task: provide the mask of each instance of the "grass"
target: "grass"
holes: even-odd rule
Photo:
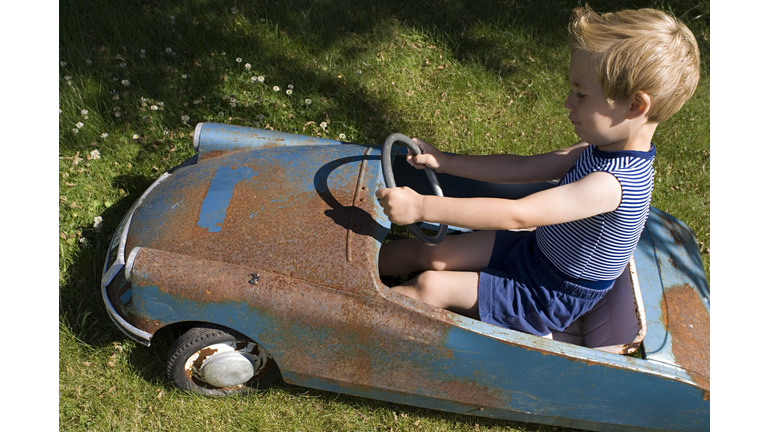
[[[175,335],[160,332],[149,349],[131,342],[109,321],[98,291],[101,269],[110,238],[126,209],[157,176],[192,155],[191,135],[197,122],[214,121],[371,144],[381,143],[393,131],[424,137],[446,151],[476,154],[498,152],[533,154],[573,144],[576,139],[562,105],[567,92],[568,52],[565,29],[573,2],[561,0],[537,1],[320,1],[298,0],[246,2],[207,0],[101,2],[74,0],[60,3],[59,168],[59,420],[60,430],[218,430],[291,430],[548,431],[556,428],[454,415],[281,385],[248,398],[204,399],[179,392],[164,378],[165,355]],[[657,180],[652,204],[690,224],[698,237],[706,270],[709,275],[709,1],[590,1],[596,11],[648,6],[671,10],[692,28],[702,48],[704,73],[696,96],[671,120],[657,128]]]

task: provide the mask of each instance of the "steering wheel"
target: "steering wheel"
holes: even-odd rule
[[[395,133],[388,136],[381,150],[381,162],[385,184],[387,188],[395,188],[396,184],[392,167],[391,149],[394,142],[400,142],[404,144],[416,155],[422,154],[421,148],[405,135],[399,133]],[[433,236],[428,236],[415,224],[411,224],[406,226],[413,236],[424,243],[430,245],[435,245],[439,243],[444,239],[447,232],[447,226],[441,223],[437,234]],[[427,167],[425,171],[435,195],[442,197],[443,193],[436,175],[433,170]]]

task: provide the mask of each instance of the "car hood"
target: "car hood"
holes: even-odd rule
[[[140,246],[260,269],[348,291],[357,291],[372,287],[378,280],[378,250],[391,225],[375,200],[374,191],[384,186],[380,171],[380,148],[349,144],[271,147],[196,157],[176,168],[146,196],[134,213],[126,243],[126,252]]]

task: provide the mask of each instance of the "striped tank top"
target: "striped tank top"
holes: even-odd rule
[[[616,279],[623,271],[634,251],[648,215],[654,179],[653,161],[657,150],[652,143],[649,152],[635,151],[604,152],[593,146],[588,146],[577,161],[560,181],[559,185],[571,183],[593,172],[607,172],[615,176],[621,185],[622,195],[620,205],[616,210],[580,220],[536,228],[536,241],[539,249],[556,270],[571,278],[592,281],[607,281]]]

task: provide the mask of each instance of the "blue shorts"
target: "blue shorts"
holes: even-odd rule
[[[540,336],[544,336],[554,331],[562,331],[575,320],[594,306],[612,286],[612,282],[601,283],[601,289],[589,288],[575,280],[568,280],[549,264],[536,245],[534,231],[497,231],[493,251],[488,267],[483,269],[480,274],[478,289],[478,304],[481,321],[500,326]]]

